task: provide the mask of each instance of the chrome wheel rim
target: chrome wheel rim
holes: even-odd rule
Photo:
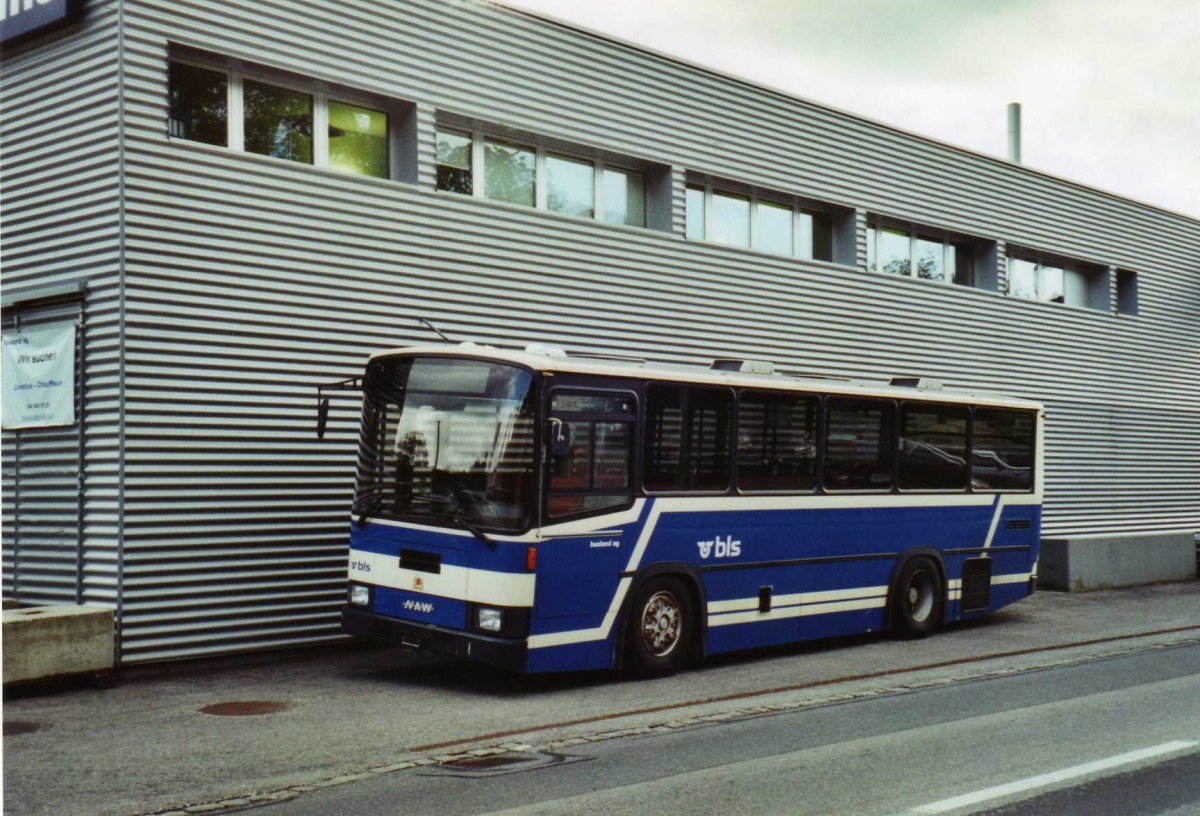
[[[643,610],[641,631],[644,644],[653,657],[666,657],[678,646],[682,629],[681,624],[682,616],[679,601],[671,592],[659,591],[648,600]]]
[[[930,616],[933,610],[934,602],[933,581],[931,576],[924,570],[918,570],[910,577],[906,593],[906,599],[908,614],[911,620],[918,623],[926,621]]]

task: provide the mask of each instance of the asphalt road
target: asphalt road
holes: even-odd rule
[[[13,816],[126,816],[155,813],[216,812],[287,799],[299,803],[328,789],[384,777],[411,778],[470,756],[492,764],[519,743],[562,755],[605,750],[601,743],[680,730],[767,713],[798,714],[861,698],[908,705],[909,691],[983,682],[1015,672],[1040,671],[1123,654],[1152,654],[1155,647],[1200,642],[1200,581],[1075,595],[1042,593],[986,618],[915,643],[872,636],[723,657],[668,679],[634,682],[607,673],[527,677],[429,658],[396,649],[334,648],[232,661],[202,661],[125,672],[116,688],[6,689],[4,703],[4,809]],[[917,762],[922,757],[899,743],[891,748]],[[962,736],[961,751],[977,750],[971,738]],[[673,736],[646,745],[670,746]],[[1044,768],[1064,767],[1047,759]]]
[[[1200,644],[975,681],[941,685],[786,713],[752,716],[656,734],[629,736],[550,753],[515,752],[500,759],[527,758],[510,763],[457,763],[387,775],[318,791],[291,801],[253,809],[255,816],[302,816],[390,814],[527,816],[557,814],[606,816],[679,813],[700,816],[738,814],[965,814],[1013,801],[1022,803],[992,813],[1157,814],[1189,808],[1200,810]],[[1024,802],[1049,788],[1062,790]]]

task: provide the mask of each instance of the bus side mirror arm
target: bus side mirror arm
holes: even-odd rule
[[[358,377],[327,384],[317,386],[317,419],[316,434],[318,439],[323,439],[327,428],[330,406],[329,398],[325,396],[325,392],[338,391],[363,391],[363,378]]]

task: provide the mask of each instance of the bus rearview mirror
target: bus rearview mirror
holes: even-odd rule
[[[324,439],[327,426],[329,413],[329,398],[320,399],[318,405],[316,434],[318,439]]]

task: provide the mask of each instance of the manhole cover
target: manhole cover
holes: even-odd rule
[[[275,713],[285,710],[290,707],[288,703],[272,701],[234,701],[209,705],[200,709],[200,713],[217,716],[251,716]]]
[[[38,731],[41,727],[38,723],[26,721],[3,721],[3,736],[5,737],[32,733]]]

